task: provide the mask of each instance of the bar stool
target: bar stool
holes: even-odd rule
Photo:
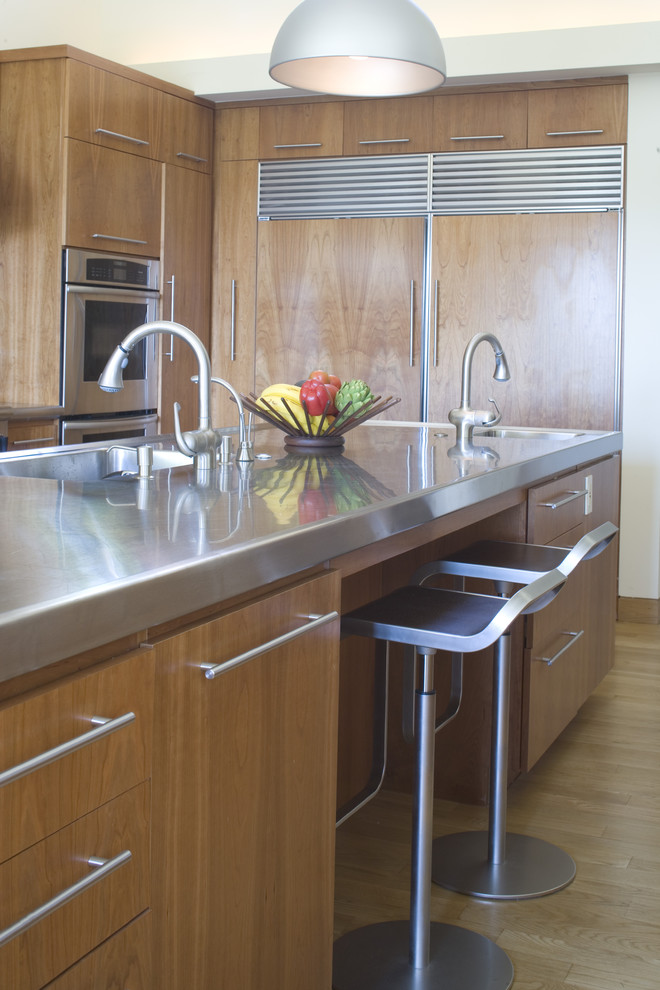
[[[478,897],[496,900],[533,898],[552,893],[568,885],[575,877],[576,865],[572,858],[557,846],[536,837],[506,832],[510,658],[510,636],[508,631],[497,641],[494,660],[488,830],[456,833],[437,838],[433,843],[432,880],[447,889]],[[572,549],[495,541],[481,541],[443,559],[429,564],[417,571],[410,582],[421,585],[433,574],[451,574],[463,581],[469,577],[494,581],[497,595],[510,595],[513,586],[524,584],[555,568],[567,577],[580,562],[599,555],[611,541],[618,530],[612,523],[605,523],[584,536]]]
[[[532,581],[509,598],[408,585],[342,617],[342,633],[415,646],[421,678],[416,691],[415,718],[415,782],[413,796],[410,920],[372,924],[345,934],[335,942],[333,960],[333,987],[337,990],[479,990],[508,990],[513,980],[513,967],[507,954],[488,938],[458,926],[430,922],[436,696],[434,686],[434,654],[439,650],[464,654],[482,650],[498,642],[518,616],[539,610],[557,594],[567,579],[561,570],[553,569]]]

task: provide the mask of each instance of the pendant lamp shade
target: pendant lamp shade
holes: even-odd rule
[[[412,0],[304,0],[288,16],[277,35],[272,50],[269,70],[272,79],[289,86],[325,94],[368,97],[404,95],[428,91],[441,85],[447,76],[442,44],[433,23]]]

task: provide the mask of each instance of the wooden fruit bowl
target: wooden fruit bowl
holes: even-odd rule
[[[244,407],[284,432],[286,436],[285,441],[286,446],[305,447],[323,447],[342,446],[346,433],[401,401],[399,397],[390,397],[383,400],[381,396],[375,396],[354,414],[350,413],[350,407],[345,407],[348,411],[348,415],[343,415],[329,422],[324,411],[317,425],[313,424],[304,404],[305,420],[301,421],[300,414],[296,415],[284,396],[281,401],[294,421],[298,423],[298,428],[283,417],[267,399],[263,400],[267,408],[257,402],[258,397],[252,392],[249,396],[241,395]]]

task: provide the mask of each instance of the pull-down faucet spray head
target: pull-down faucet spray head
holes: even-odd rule
[[[126,366],[128,362],[129,352],[119,344],[113,352],[99,378],[98,383],[101,389],[107,392],[114,393],[123,390],[123,370]]]

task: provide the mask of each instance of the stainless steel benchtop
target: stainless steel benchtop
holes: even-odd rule
[[[161,471],[149,482],[121,479],[85,483],[0,476],[0,560],[0,680],[4,680],[251,590],[407,529],[620,451],[623,437],[618,432],[532,438],[475,438],[475,449],[467,454],[456,451],[454,430],[451,426],[382,423],[375,420],[348,433],[343,451],[286,452],[279,430],[257,430],[255,442],[256,461],[242,471],[235,463],[216,472],[209,487],[196,487],[190,467]]]

